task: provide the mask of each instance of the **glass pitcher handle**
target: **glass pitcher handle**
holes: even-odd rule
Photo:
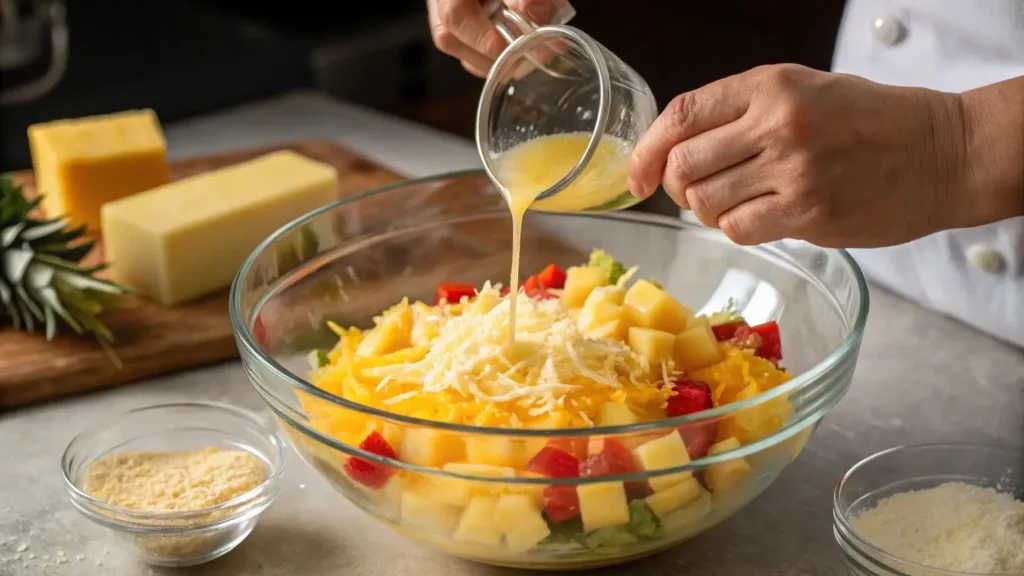
[[[513,11],[506,6],[502,0],[486,0],[482,6],[484,13],[494,24],[506,41],[510,43],[519,37],[536,29],[539,25],[528,17]],[[576,11],[569,2],[565,2],[552,16],[545,25],[563,25],[567,23],[576,15]]]

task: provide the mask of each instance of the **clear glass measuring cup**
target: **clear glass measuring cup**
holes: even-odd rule
[[[657,117],[657,107],[652,93],[643,78],[601,44],[577,28],[563,25],[575,13],[569,6],[555,14],[552,25],[541,26],[506,8],[499,0],[486,3],[484,9],[510,44],[493,65],[481,93],[476,122],[476,142],[485,170],[506,197],[514,190],[527,188],[538,196],[531,209],[556,212],[595,212],[622,209],[638,202],[626,187],[626,163],[638,140]]]

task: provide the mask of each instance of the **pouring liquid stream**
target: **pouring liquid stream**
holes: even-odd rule
[[[559,182],[576,164],[583,155],[591,135],[587,132],[575,132],[538,137],[518,145],[501,154],[496,160],[496,175],[504,190],[513,221],[512,256],[510,280],[510,301],[509,346],[514,347],[521,246],[522,222],[528,209],[553,212],[580,212],[606,204],[620,197],[627,188],[625,173],[630,152],[622,141],[607,135],[602,138],[588,164],[568,186],[553,196],[537,200],[539,196]]]

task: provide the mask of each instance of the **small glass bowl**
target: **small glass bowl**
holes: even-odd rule
[[[1024,450],[1005,447],[973,444],[927,444],[892,448],[862,460],[847,472],[836,489],[834,501],[834,534],[845,561],[849,576],[994,576],[937,569],[899,558],[875,546],[856,533],[850,522],[853,516],[872,508],[881,500],[897,493],[928,489],[949,482],[960,482],[990,488],[1013,494],[1019,499],[1024,498]],[[998,576],[1024,576],[1015,572]]]
[[[229,552],[245,539],[279,492],[286,458],[286,443],[278,432],[270,428],[256,415],[234,407],[216,403],[194,402],[157,405],[133,410],[85,429],[73,439],[63,454],[61,465],[65,485],[71,504],[88,519],[109,530],[126,550],[147,564],[175,567],[190,566],[208,562]],[[262,460],[268,468],[268,478],[257,487],[228,502],[198,510],[147,512],[108,504],[89,495],[80,486],[86,472],[95,461],[109,454],[126,450],[146,451],[190,450],[207,447],[247,451]]]

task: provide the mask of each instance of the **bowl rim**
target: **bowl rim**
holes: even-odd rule
[[[853,545],[859,553],[865,553],[874,561],[884,562],[887,569],[894,570],[893,565],[901,565],[936,576],[998,576],[994,574],[953,571],[920,564],[900,557],[876,546],[861,536],[853,527],[848,518],[847,511],[842,508],[841,499],[846,483],[864,468],[884,458],[895,454],[913,451],[972,450],[981,450],[1019,455],[1024,454],[1024,450],[1007,444],[960,442],[937,442],[933,443],[907,444],[893,447],[875,453],[862,459],[850,468],[843,476],[834,491],[833,500],[833,514],[836,538],[844,540],[849,545]],[[1000,576],[1024,576],[1024,573],[1015,572],[997,575]],[[907,576],[903,571],[893,573],[901,576]]]
[[[265,366],[292,386],[317,398],[362,414],[419,427],[458,433],[527,438],[628,435],[634,433],[686,426],[718,419],[767,402],[798,389],[815,380],[848,357],[849,353],[857,349],[863,336],[870,306],[870,297],[867,282],[859,266],[850,254],[844,249],[818,248],[838,254],[854,277],[861,303],[852,323],[845,319],[850,329],[842,342],[817,363],[784,383],[754,397],[685,416],[627,425],[561,429],[525,429],[476,426],[421,419],[358,404],[325,391],[293,373],[263,351],[255,341],[247,322],[242,318],[241,303],[242,282],[260,255],[278,240],[312,220],[342,206],[408,186],[427,184],[467,177],[487,177],[482,168],[449,172],[420,178],[409,179],[364,191],[333,202],[300,216],[277,230],[261,242],[247,258],[237,273],[230,289],[229,306],[231,321],[238,345],[254,355]],[[725,238],[721,231],[685,222],[666,216],[636,213],[603,213],[559,214],[567,217],[605,218],[630,222],[699,229],[705,233]],[[741,250],[763,250],[778,258],[789,259],[785,252],[768,244],[749,247],[736,245]]]
[[[250,506],[244,506],[228,516],[207,522],[200,522],[179,526],[164,526],[149,524],[154,521],[199,519],[212,513],[258,502],[261,496],[276,497],[276,490],[283,479],[287,457],[287,443],[280,431],[269,426],[253,412],[229,404],[209,401],[187,401],[147,405],[121,412],[107,419],[93,422],[74,436],[65,449],[61,458],[61,472],[65,488],[75,507],[87,515],[105,523],[113,523],[119,526],[169,532],[202,531],[219,528],[250,512]],[[270,472],[265,480],[248,491],[220,504],[192,510],[150,511],[132,509],[108,503],[87,493],[71,479],[70,466],[74,454],[73,449],[80,442],[118,425],[123,418],[140,413],[154,412],[177,408],[186,408],[213,411],[241,418],[269,437],[276,457],[276,464],[269,462]],[[82,508],[87,506],[88,513]]]

